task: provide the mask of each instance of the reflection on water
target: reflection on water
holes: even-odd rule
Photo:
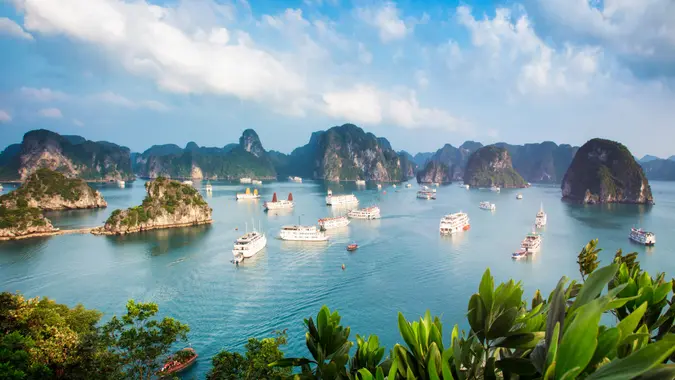
[[[105,238],[107,242],[114,246],[136,245],[149,246],[149,251],[153,257],[155,256],[167,253],[174,249],[191,246],[196,244],[201,240],[205,238],[212,228],[211,225],[200,225],[198,226],[163,229],[151,230],[132,234],[107,236]]]
[[[628,222],[637,225],[641,225],[644,220],[652,210],[654,206],[648,205],[626,204],[582,204],[567,202],[562,202],[564,209],[568,216],[580,222],[589,227],[595,228],[612,229],[619,229]]]

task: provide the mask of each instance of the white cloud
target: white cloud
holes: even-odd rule
[[[47,88],[41,88],[21,87],[19,91],[22,96],[28,99],[36,101],[43,102],[60,101],[68,99],[68,95],[60,91],[54,90]]]
[[[0,111],[0,123],[8,123],[12,121],[12,117],[11,116],[7,111],[1,110]]]
[[[363,43],[359,42],[358,45],[358,56],[360,61],[365,64],[370,64],[372,61],[373,57],[372,53],[370,53]]]
[[[323,100],[325,103],[325,112],[329,115],[335,118],[349,120],[357,123],[372,124],[376,124],[382,122],[382,108],[380,104],[379,94],[375,88],[363,85],[359,85],[354,88],[349,90],[343,91],[330,92],[323,95]]]
[[[43,117],[50,118],[62,118],[62,114],[59,108],[46,108],[44,109],[39,110],[38,114]]]
[[[167,111],[169,108],[161,102],[153,100],[137,101],[133,101],[123,96],[118,94],[111,91],[100,93],[92,96],[93,99],[102,102],[127,108],[134,109],[145,108],[157,111]]]
[[[74,119],[72,120],[74,125],[79,127],[83,127],[85,124],[81,121],[77,119]]]
[[[395,3],[391,2],[387,2],[378,8],[358,8],[356,13],[359,18],[368,24],[378,29],[380,39],[384,42],[388,42],[402,39],[413,30],[412,26],[408,26],[399,16],[399,11]]]
[[[0,35],[4,34],[21,39],[32,40],[34,39],[32,35],[26,32],[22,27],[12,20],[8,18],[4,17],[0,17]]]

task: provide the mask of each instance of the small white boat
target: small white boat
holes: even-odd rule
[[[465,184],[464,186],[467,190],[470,189],[470,185],[469,184]]]
[[[490,189],[491,191],[496,192],[500,192],[500,188],[496,186],[492,186]]]
[[[324,218],[318,220],[318,224],[321,229],[325,230],[344,227],[350,224],[350,220],[345,216],[338,217]]]
[[[364,186],[366,185],[366,181],[361,179],[357,179],[355,182],[356,185],[359,186]]]
[[[293,197],[291,193],[289,193],[288,200],[278,200],[276,193],[273,193],[273,197],[272,201],[266,201],[263,205],[264,209],[267,210],[290,209],[294,207]]]
[[[289,225],[291,226],[283,226],[280,232],[279,238],[283,240],[292,241],[310,241],[314,242],[327,241],[328,237],[324,232],[320,230],[315,226]]]
[[[190,180],[185,180],[181,182],[183,183],[181,184],[188,185],[193,185],[193,182]]]
[[[641,228],[637,229],[635,228],[631,228],[631,232],[629,234],[629,239],[637,243],[647,246],[655,246],[655,234],[651,232],[646,231]]]
[[[240,183],[244,184],[248,184],[252,183],[252,179],[248,177],[242,177],[244,178],[240,178]]]
[[[352,210],[348,212],[348,217],[356,219],[366,219],[368,220],[373,219],[377,219],[381,217],[379,207],[375,206],[370,207],[361,209]]]
[[[327,195],[325,199],[326,205],[333,206],[353,205],[357,205],[359,202],[354,194],[338,195],[333,195],[332,190],[328,189]]]
[[[460,212],[452,214],[446,215],[441,219],[439,227],[441,234],[453,234],[461,231],[465,231],[470,229],[469,217],[466,213],[460,211]]]
[[[536,214],[535,220],[535,224],[536,228],[543,228],[547,223],[547,215],[544,211],[543,208],[543,202],[540,207],[540,211]]]
[[[512,259],[517,260],[524,259],[522,258],[527,258],[528,254],[528,252],[524,249],[522,248],[516,251],[517,252],[512,253]]]
[[[378,190],[382,189],[382,185],[381,184],[377,184],[377,188]]]
[[[121,180],[118,180],[117,182],[117,186],[121,188],[125,188],[125,181]],[[2,186],[0,184],[0,190],[2,190]]]
[[[241,262],[245,259],[252,257],[266,247],[267,240],[264,234],[254,230],[253,232],[248,232],[236,240],[232,252],[234,257],[234,261],[237,263]]]
[[[435,200],[436,198],[436,189],[430,190],[425,186],[420,190],[418,191],[416,197],[419,199],[431,200]]]
[[[259,186],[263,184],[264,183],[260,180],[253,180],[250,182],[254,185],[258,185]]]
[[[254,189],[251,193],[250,188],[246,188],[246,189],[245,193],[237,193],[236,195],[236,199],[239,200],[249,200],[258,199],[261,197],[260,196],[257,189]]]
[[[392,187],[395,188],[398,186],[395,184],[393,184]]]
[[[293,176],[289,176],[288,179],[293,182],[295,182],[302,183],[302,179],[301,177]]]
[[[496,209],[496,205],[487,201],[482,201],[484,202],[480,202],[479,207],[482,209],[486,210],[495,211]]]
[[[519,193],[518,195],[517,193],[516,199],[521,200],[523,199],[523,195]]]
[[[439,183],[435,182],[431,184],[433,185],[432,186],[438,187],[439,185]]]
[[[412,186],[412,184],[408,183],[404,186],[407,188],[411,188]]]
[[[212,192],[213,189],[211,183],[209,182],[208,181],[205,187],[205,191],[208,193]]]

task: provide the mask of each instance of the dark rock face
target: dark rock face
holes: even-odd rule
[[[527,183],[513,168],[511,157],[507,150],[503,147],[491,146],[486,146],[475,151],[470,157],[467,164],[464,177],[464,183],[474,187],[487,187],[496,186],[502,188],[517,188],[526,187]]]
[[[472,153],[483,146],[479,143],[468,141],[456,148],[448,143],[431,156],[421,170],[417,174],[417,179],[418,183],[449,183],[455,180],[461,180],[464,175],[464,170]]]
[[[385,182],[392,182],[405,180],[414,170],[406,157],[397,153],[386,139],[378,138],[371,133],[366,133],[360,128],[352,124],[347,124],[325,131],[314,132],[307,145],[297,148],[288,156],[283,156],[279,153],[275,154],[274,160],[278,165],[276,170],[295,176],[335,181],[342,180],[355,180],[360,179]]]
[[[135,160],[135,166],[138,174],[143,177],[150,178],[157,178],[161,176],[172,178],[219,179],[233,179],[244,177],[266,178],[271,179],[277,176],[270,157],[263,147],[256,132],[247,128],[239,139],[239,144],[229,144],[222,148],[214,147],[200,147],[194,142],[189,142],[184,150],[172,144],[154,146],[137,156]]]
[[[578,148],[565,144],[558,145],[550,141],[546,142],[521,145],[512,145],[504,143],[498,143],[494,145],[507,149],[512,158],[514,168],[527,182],[550,183],[560,183],[571,162]]]
[[[561,186],[563,199],[571,201],[590,204],[601,203],[624,203],[653,204],[653,198],[648,181],[642,169],[628,149],[622,144],[608,140],[595,138],[589,141],[578,150],[570,166],[565,175]]]
[[[79,136],[63,136],[47,130],[34,130],[25,134],[22,143],[9,146],[0,156],[0,179],[9,180],[24,180],[37,170],[43,168],[59,171],[69,178],[81,178],[87,180],[134,180],[132,169],[129,149],[104,141],[95,142],[87,140]]]

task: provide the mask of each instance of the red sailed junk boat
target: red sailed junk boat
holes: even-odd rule
[[[168,358],[161,370],[158,372],[158,376],[163,377],[172,374],[180,372],[191,366],[196,360],[198,356],[194,349],[190,347],[181,350],[176,353]]]
[[[288,209],[293,208],[294,206],[293,198],[291,193],[289,193],[288,200],[278,200],[276,194],[274,192],[272,201],[265,202],[263,206],[265,210]]]

